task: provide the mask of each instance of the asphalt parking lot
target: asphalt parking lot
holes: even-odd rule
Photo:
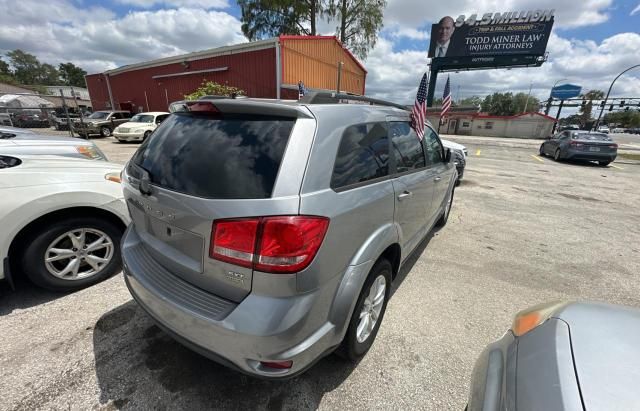
[[[470,149],[465,178],[457,191],[448,225],[425,239],[400,276],[376,341],[367,356],[356,366],[348,365],[333,355],[325,358],[303,376],[282,383],[253,380],[201,357],[168,338],[132,301],[120,275],[93,287],[63,296],[38,290],[21,281],[16,292],[0,284],[0,409],[269,409],[464,409],[473,363],[485,345],[501,336],[510,325],[514,313],[531,305],[558,299],[588,299],[640,307],[640,164],[622,159],[605,168],[585,163],[559,163],[537,156],[538,141],[451,137]],[[137,148],[137,144],[120,144],[111,138],[95,140],[113,161],[125,162]]]

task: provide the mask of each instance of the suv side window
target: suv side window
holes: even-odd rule
[[[444,162],[444,158],[443,149],[442,145],[436,133],[429,127],[425,127],[425,133],[424,140],[426,148],[427,153],[428,165],[434,165]]]
[[[109,116],[110,121],[111,119],[115,120],[123,118],[122,117],[121,113],[112,113],[110,117]]]
[[[411,127],[409,122],[390,122],[389,124],[393,155],[395,160],[397,174],[426,167],[425,156],[424,150],[420,140]]]
[[[119,118],[126,119],[130,118],[132,117],[130,112],[124,112],[120,113],[121,117]]]
[[[158,115],[155,120],[156,124],[159,124],[165,120],[169,115],[167,114],[165,115]]]
[[[344,131],[336,157],[330,186],[335,189],[384,177],[388,175],[389,146],[386,127],[384,123],[370,123],[349,126]]]

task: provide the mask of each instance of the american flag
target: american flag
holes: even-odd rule
[[[452,103],[451,101],[450,82],[450,77],[448,77],[445,86],[443,96],[442,108],[441,113],[441,117],[444,117],[447,112],[450,108]]]
[[[418,137],[422,140],[424,136],[424,132],[426,116],[426,108],[427,86],[427,75],[428,74],[424,73],[418,89],[415,102],[412,111],[412,117],[413,127]]]

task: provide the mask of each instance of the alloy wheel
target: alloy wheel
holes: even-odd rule
[[[374,281],[370,287],[368,296],[365,299],[359,317],[359,321],[356,332],[356,338],[359,343],[362,343],[368,339],[372,332],[378,320],[385,301],[386,287],[387,286],[385,277],[383,275],[379,275]]]
[[[108,264],[114,256],[114,245],[112,240],[105,232],[92,228],[82,228],[71,230],[61,235],[49,244],[45,252],[45,266],[48,272],[57,278],[73,281],[90,277],[100,273]]]

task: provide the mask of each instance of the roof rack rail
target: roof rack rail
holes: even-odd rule
[[[299,101],[300,103],[313,104],[332,104],[339,103],[343,101],[353,101],[357,102],[368,103],[371,105],[376,105],[393,107],[408,111],[409,109],[407,106],[387,101],[364,96],[332,92],[318,92],[312,91],[304,95]]]

